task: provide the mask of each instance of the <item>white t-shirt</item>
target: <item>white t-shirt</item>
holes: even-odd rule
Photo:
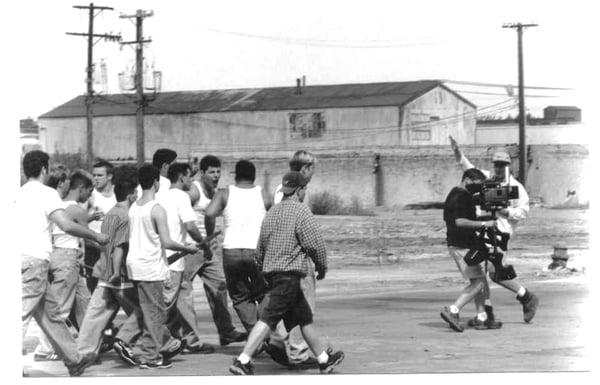
[[[193,207],[196,215],[196,225],[201,234],[205,237],[207,233],[206,232],[205,223],[204,221],[206,210],[211,201],[205,194],[201,185],[199,181],[194,180],[193,182],[196,187],[199,191],[200,197],[196,203]]]
[[[58,248],[79,249],[80,245],[79,238],[71,235],[67,234],[62,230],[54,223],[52,223],[52,230],[53,246]],[[69,207],[73,205],[80,207],[76,201],[63,201],[65,210]]]
[[[194,222],[196,218],[190,202],[189,195],[185,192],[177,188],[173,188],[163,192],[158,200],[165,210],[167,214],[167,220],[170,236],[173,241],[181,244],[185,244],[187,239],[187,231],[183,223]],[[185,258],[181,258],[169,266],[169,269],[173,271],[183,271],[185,266]],[[164,250],[167,257],[176,253],[174,250]]]
[[[263,219],[266,213],[263,199],[261,186],[256,186],[249,189],[245,189],[230,185],[227,204],[223,212],[225,229],[223,244],[223,249],[256,249]]]
[[[154,207],[159,204],[157,200],[153,200],[141,206],[137,202],[132,205],[129,211],[130,231],[129,248],[126,263],[129,278],[133,280],[146,281],[163,281],[169,276],[169,270],[167,260],[163,249],[162,249],[159,236],[155,229],[151,216],[151,212]]]
[[[93,203],[91,210],[92,212],[96,210],[96,208],[102,210],[106,214],[117,203],[116,198],[114,191],[108,198],[101,193],[94,189],[92,195],[91,203]],[[102,220],[96,220],[89,223],[89,228],[96,232],[101,232],[101,228]]]
[[[16,203],[17,222],[18,246],[21,256],[25,256],[49,260],[49,256],[52,251],[51,222],[49,217],[53,211],[64,209],[64,204],[61,200],[56,190],[44,185],[38,181],[29,181],[20,188]]]

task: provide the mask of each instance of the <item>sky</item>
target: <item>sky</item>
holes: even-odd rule
[[[584,109],[592,101],[587,98],[595,57],[590,40],[594,35],[592,1],[443,1],[433,0],[411,1],[268,1],[264,0],[246,1],[123,1],[105,0],[93,4],[115,8],[100,13],[94,20],[95,33],[121,33],[125,41],[135,40],[135,27],[132,19],[119,18],[123,14],[134,14],[137,9],[152,10],[154,16],[144,19],[144,36],[153,40],[145,46],[146,62],[162,73],[161,91],[293,86],[297,77],[306,76],[307,85],[404,81],[427,79],[441,79],[499,84],[517,84],[517,32],[501,26],[508,22],[536,23],[540,25],[524,31],[525,84],[529,86],[569,88],[574,90],[526,90],[528,112],[539,115],[546,105],[576,105]],[[89,5],[83,1],[12,1],[6,15],[11,23],[4,36],[19,36],[9,40],[18,57],[8,77],[18,96],[13,112],[21,118],[38,116],[85,92],[86,37],[67,36],[64,32],[88,32],[88,11],[76,9],[72,5]],[[105,61],[107,70],[107,91],[97,84],[97,92],[119,93],[118,74],[134,63],[134,47],[101,40],[94,45],[94,62]],[[509,99],[505,88],[447,84],[482,108]]]

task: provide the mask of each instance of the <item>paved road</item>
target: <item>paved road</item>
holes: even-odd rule
[[[433,288],[418,284],[408,288],[393,284],[394,269],[383,268],[366,271],[362,269],[333,272],[329,278],[329,285],[323,284],[319,294],[317,325],[321,333],[333,347],[345,350],[346,358],[336,373],[349,374],[487,372],[588,371],[591,367],[583,324],[583,305],[590,293],[584,275],[533,281],[526,283],[541,299],[541,305],[537,316],[531,324],[523,323],[520,305],[508,291],[498,287],[492,289],[495,311],[504,324],[502,329],[490,331],[467,330],[463,333],[457,333],[448,328],[439,316],[440,309],[453,301],[461,286],[453,282]],[[126,367],[112,351],[102,356],[102,363],[86,370],[84,376],[229,375],[227,370],[232,358],[240,353],[242,344],[218,347],[216,354],[209,355],[188,355],[175,357],[173,368],[165,370],[145,370]],[[61,362],[32,362],[30,354],[24,357],[24,371],[31,376],[66,376],[66,370]],[[256,374],[315,374],[316,370],[292,372],[272,362],[267,355],[256,358]],[[389,284],[366,286],[353,291],[345,290],[340,283],[359,277],[373,281],[378,277]],[[204,320],[206,342],[217,343],[207,312],[200,309]],[[465,322],[472,314],[472,305],[468,305],[463,315]]]

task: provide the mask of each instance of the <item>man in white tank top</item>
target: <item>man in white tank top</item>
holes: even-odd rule
[[[139,200],[132,205],[129,211],[130,230],[129,247],[126,264],[129,277],[133,282],[137,291],[143,319],[143,333],[133,350],[134,357],[139,363],[140,368],[167,368],[171,366],[170,358],[180,352],[183,346],[180,340],[174,339],[166,325],[167,317],[163,289],[164,281],[169,277],[169,268],[164,250],[170,250],[191,253],[197,252],[198,248],[194,246],[185,246],[171,239],[167,222],[167,214],[164,208],[160,205],[155,196],[160,187],[159,180],[160,174],[157,168],[151,165],[144,165],[139,170],[138,174],[143,193]],[[138,316],[134,313],[126,321],[125,327],[129,328],[132,324],[139,324]]]
[[[189,313],[188,318],[197,319],[193,304],[193,280],[197,275],[202,279],[205,293],[219,336],[219,341],[222,346],[232,343],[245,341],[247,333],[236,330],[229,312],[227,287],[223,270],[221,252],[217,250],[215,241],[211,247],[212,258],[207,258],[202,252],[185,258],[185,266],[182,285],[178,302],[183,317],[185,312]],[[199,171],[188,192],[196,215],[196,225],[202,236],[212,235],[215,230],[215,218],[205,216],[206,209],[214,196],[221,176],[221,162],[216,156],[208,155],[202,158],[199,163]],[[196,331],[200,329],[200,325],[189,325],[183,322],[182,333],[186,342],[186,349],[199,341]]]
[[[256,171],[255,167],[249,160],[239,160],[235,166],[235,184],[218,191],[206,210],[206,216],[214,218],[222,211],[224,218],[223,265],[227,286],[234,308],[248,334],[258,319],[256,298],[258,285],[263,282],[258,271],[255,259],[255,254],[261,225],[267,209],[271,206],[270,200],[261,187],[254,185]]]
[[[288,333],[285,328],[282,321],[277,326],[276,331],[271,334],[266,351],[275,361],[288,367],[294,369],[300,369],[316,367],[317,363],[316,359],[310,356],[310,349],[303,337],[299,327],[295,327]],[[289,162],[290,170],[300,172],[306,179],[308,184],[311,180],[315,170],[317,159],[312,153],[302,150],[298,150],[292,157]],[[308,271],[306,276],[302,278],[300,282],[302,291],[314,315],[316,307],[316,282],[314,268],[312,261],[308,259]],[[276,189],[274,196],[274,204],[278,204],[282,200],[283,194],[281,190],[283,185],[279,184]],[[307,189],[303,201],[307,206],[309,203],[309,197]]]
[[[53,248],[50,258],[49,272],[52,278],[47,288],[57,300],[56,305],[58,317],[69,325],[74,337],[76,337],[83,321],[90,297],[90,293],[84,284],[79,286],[82,249],[80,238],[67,234],[57,226],[53,224],[52,231]],[[63,199],[64,208],[68,218],[87,228],[87,213],[80,205],[88,200],[93,187],[91,178],[82,171],[75,171],[68,180],[69,188],[67,194]],[[39,343],[34,352],[34,360],[39,361],[59,359],[46,336],[42,333]],[[51,187],[56,187],[53,178]],[[73,309],[74,317],[69,317]]]
[[[94,189],[88,202],[89,228],[99,233],[105,215],[116,203],[116,199],[114,194],[112,181],[113,175],[113,165],[107,161],[101,160],[93,165],[92,173],[94,185]],[[97,279],[92,276],[93,267],[100,257],[101,250],[96,247],[92,244],[86,244],[84,259],[86,279],[89,291],[93,292],[97,284]]]

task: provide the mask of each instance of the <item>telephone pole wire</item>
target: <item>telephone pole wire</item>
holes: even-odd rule
[[[138,166],[144,165],[145,157],[145,146],[144,123],[144,112],[145,102],[143,78],[143,44],[151,42],[151,39],[144,40],[143,35],[143,22],[144,18],[153,16],[153,12],[149,11],[137,10],[135,15],[121,15],[120,18],[136,18],[136,41],[122,42],[121,45],[130,44],[136,44],[136,61],[135,84],[137,98],[136,121],[136,153]]]
[[[87,6],[73,6],[73,8],[80,9],[89,9],[89,24],[87,33],[81,33],[67,32],[66,34],[74,36],[83,36],[88,38],[87,64],[86,73],[87,71],[86,84],[87,86],[85,102],[86,108],[86,126],[87,160],[91,163],[94,157],[93,150],[93,105],[94,101],[93,78],[93,52],[94,38],[104,39],[111,41],[121,41],[121,35],[105,34],[94,34],[94,18],[101,12],[105,10],[114,10],[110,7],[100,6],[95,6],[92,2]],[[100,12],[95,13],[96,9]]]
[[[518,40],[518,78],[519,83],[518,87],[519,93],[519,180],[524,187],[526,184],[527,169],[526,150],[525,125],[526,120],[525,111],[524,88],[523,52],[522,39],[523,28],[530,27],[534,27],[538,26],[537,24],[507,23],[502,26],[504,28],[513,28],[517,30]]]

